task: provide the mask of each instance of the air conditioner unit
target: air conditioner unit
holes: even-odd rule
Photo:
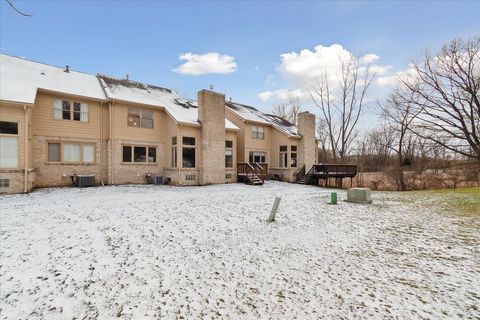
[[[165,180],[164,177],[160,176],[153,176],[153,184],[157,185],[161,185],[165,184]]]
[[[76,186],[80,188],[86,187],[90,187],[95,186],[95,176],[93,175],[73,175],[72,177],[72,181],[75,185]]]

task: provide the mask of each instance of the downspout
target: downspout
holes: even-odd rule
[[[103,140],[103,116],[104,111],[103,108],[103,102],[102,100],[100,105],[101,117],[100,136],[100,149],[101,155],[100,162],[100,170],[101,168],[100,175],[100,181],[102,185],[103,187],[104,185],[103,178],[104,158],[104,154],[103,156],[104,151]]]
[[[27,105],[24,105],[24,136],[25,134],[24,141],[24,154],[25,152],[24,161],[24,193],[28,193],[28,160],[29,162],[28,155],[28,120],[27,113],[28,109]]]
[[[113,139],[112,141],[113,134],[112,123],[113,111],[113,107],[114,101],[109,102],[109,141],[110,155],[111,171],[110,180],[110,184],[113,185],[114,181],[114,165],[113,146]]]

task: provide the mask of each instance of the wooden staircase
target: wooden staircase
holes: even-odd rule
[[[262,163],[237,163],[237,181],[252,185],[263,185],[268,171],[266,164]]]
[[[305,172],[306,169],[304,164],[304,166],[297,172],[296,177],[296,183],[299,184],[306,184],[304,185],[310,184],[312,183],[314,176],[312,173],[313,167],[308,170],[310,171]]]

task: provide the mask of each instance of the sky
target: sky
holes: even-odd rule
[[[426,49],[436,51],[452,39],[459,37],[467,39],[480,34],[480,1],[233,1],[73,1],[11,0],[19,10],[34,15],[25,17],[15,12],[4,0],[0,0],[0,52],[58,66],[69,65],[73,70],[124,77],[128,74],[130,79],[176,90],[182,96],[195,99],[198,90],[212,87],[234,101],[254,106],[264,111],[271,111],[273,105],[293,96],[300,96],[305,109],[316,111],[306,93],[313,75],[320,70],[335,70],[339,55],[352,54],[366,64],[374,66],[377,74],[369,93],[371,103],[384,98],[388,92],[396,73],[407,70],[411,61],[420,59]]]

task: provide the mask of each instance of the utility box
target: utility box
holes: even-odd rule
[[[361,203],[367,204],[372,203],[371,196],[371,189],[369,188],[349,188],[347,194],[347,200],[348,202]]]
[[[76,186],[80,188],[87,187],[91,187],[95,186],[95,175],[73,175],[72,177],[72,181],[74,184]]]
[[[165,184],[165,180],[163,176],[153,176],[153,184],[158,185],[163,185]]]

